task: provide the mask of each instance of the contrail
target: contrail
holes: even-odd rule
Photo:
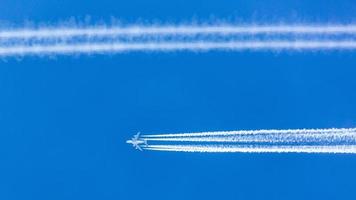
[[[332,128],[328,129],[310,129],[262,130],[219,131],[191,133],[165,134],[142,135],[138,140],[145,141],[148,145],[142,147],[147,150],[168,151],[193,152],[237,152],[264,153],[271,152],[286,153],[290,152],[301,153],[356,153],[356,128]]]
[[[189,133],[167,134],[160,134],[144,135],[141,136],[149,138],[152,137],[187,137],[208,136],[220,136],[241,135],[262,134],[316,134],[337,133],[335,134],[342,133],[356,133],[356,128],[330,128],[328,129],[288,129],[282,130],[276,129],[250,130],[228,131],[219,131],[205,132]]]
[[[138,52],[159,52],[182,51],[193,51],[197,52],[202,51],[220,50],[227,51],[258,50],[356,50],[356,41],[274,41],[266,42],[254,41],[232,42],[167,42],[128,43],[119,42],[72,44],[36,45],[28,45],[0,46],[0,57],[11,56],[36,55],[56,54],[60,55],[77,54],[94,54],[92,53],[100,54],[115,53]]]
[[[311,133],[303,134],[273,134],[265,135],[267,134],[256,135],[258,134],[252,135],[245,135],[225,136],[211,137],[213,136],[203,137],[165,137],[161,138],[153,137],[143,138],[147,141],[177,142],[203,142],[226,143],[235,143],[233,142],[242,143],[253,143],[251,142],[258,143],[256,142],[263,143],[314,143],[319,142],[330,143],[350,141],[351,142],[356,142],[356,133],[355,132],[351,133],[343,133],[321,134],[315,134]]]
[[[224,145],[226,146],[208,145],[205,146],[201,145],[149,145],[143,149],[149,150],[162,151],[189,152],[210,152],[210,153],[214,152],[218,153],[227,152],[234,153],[232,152],[251,153],[347,153],[352,154],[356,153],[356,145],[330,145],[319,146],[315,145],[307,146],[291,146],[293,145],[285,146],[275,146],[271,145],[261,146],[254,145],[246,146],[242,146],[244,145],[239,146],[235,145],[235,146],[230,145],[230,146]]]
[[[49,28],[0,30],[0,57],[46,55],[100,54],[114,54],[134,52],[169,52],[184,51],[195,52],[218,51],[277,51],[281,50],[290,51],[313,51],[356,50],[356,25],[352,24],[344,25],[239,25],[224,24],[226,25],[168,25],[144,26],[145,25],[86,27],[55,27]]]
[[[248,34],[252,35],[257,34],[321,34],[325,35],[332,34],[356,34],[356,25],[350,24],[352,25],[276,25],[272,26],[258,25],[247,25],[243,26],[231,25],[212,25],[208,26],[200,25],[187,25],[165,26],[142,26],[112,27],[102,26],[104,27],[74,28],[67,28],[63,27],[55,28],[25,29],[4,30],[0,31],[0,39],[19,38],[23,39],[34,38],[56,38],[79,37],[104,37],[106,36],[111,37],[123,35],[128,36],[128,35],[135,36],[142,35],[140,36],[155,35],[186,35],[209,34],[219,35],[240,34]]]

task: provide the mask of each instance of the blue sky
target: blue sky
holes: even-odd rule
[[[0,199],[143,199],[337,199],[351,199],[355,196],[354,187],[356,160],[355,155],[279,154],[215,154],[152,152],[138,152],[124,142],[138,131],[148,134],[157,133],[193,132],[218,130],[351,127],[356,127],[356,78],[356,60],[354,51],[312,52],[264,52],[156,53],[128,53],[117,55],[106,55],[10,58],[0,60]],[[311,2],[291,1],[169,1],[118,1],[108,0],[84,2],[64,0],[60,1],[47,1],[1,0],[0,26],[18,26],[24,23],[54,24],[74,18],[81,22],[90,16],[93,23],[109,23],[112,18],[121,20],[125,23],[143,22],[148,23],[213,22],[217,20],[268,23],[284,22],[291,23],[353,23],[356,4],[352,1],[315,1]]]

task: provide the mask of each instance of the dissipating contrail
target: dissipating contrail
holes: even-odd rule
[[[125,35],[129,35],[133,36],[138,35],[187,35],[210,34],[218,34],[222,35],[235,34],[307,34],[323,34],[327,35],[340,34],[356,34],[356,25],[286,25],[268,26],[246,25],[242,26],[226,25],[214,25],[210,26],[196,25],[179,25],[177,26],[137,26],[115,27],[99,27],[77,28],[65,28],[61,27],[57,28],[23,29],[11,30],[2,30],[0,33],[0,39],[17,38],[25,39],[30,38],[57,38],[81,36],[93,37],[100,36],[110,36],[112,37]]]
[[[228,152],[253,153],[347,153],[352,154],[356,153],[356,128],[333,128],[329,129],[305,129],[267,130],[252,130],[230,131],[201,132],[193,133],[161,134],[155,134],[143,135],[138,139],[145,141],[146,145],[142,146],[143,149],[157,151],[193,152],[216,153]]]
[[[184,51],[198,52],[215,51],[303,51],[311,50],[316,51],[348,50],[352,51],[356,50],[356,25],[352,24],[344,25],[333,25],[329,24],[323,25],[240,25],[225,24],[221,25],[128,25],[124,26],[70,27],[32,28],[0,29],[0,57],[22,56],[33,55],[61,55],[84,54],[112,54],[132,52],[161,52]]]

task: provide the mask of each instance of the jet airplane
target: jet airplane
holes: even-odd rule
[[[144,145],[147,146],[147,140],[143,139],[140,138],[140,132],[137,133],[137,134],[133,136],[131,140],[127,140],[126,143],[131,144],[132,144],[134,148],[139,150],[142,151],[142,147],[140,146]]]

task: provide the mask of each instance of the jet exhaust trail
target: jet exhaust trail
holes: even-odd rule
[[[168,137],[162,138],[143,138],[147,141],[156,141],[179,142],[208,142],[221,143],[225,143],[230,142],[228,143],[239,142],[239,143],[246,142],[244,143],[250,142],[254,142],[277,143],[291,143],[300,142],[307,143],[318,142],[322,142],[322,141],[326,142],[351,141],[356,140],[356,133],[346,133],[319,135],[321,134],[313,134],[282,134],[260,135],[247,135],[241,136],[237,135],[233,136],[225,136],[214,137],[210,136],[206,137],[176,137],[166,138]]]
[[[304,25],[290,25],[262,26],[253,25],[249,26],[218,25],[206,26],[196,26],[182,25],[180,26],[138,26],[120,27],[76,28],[53,28],[31,29],[24,29],[0,31],[0,39],[17,38],[48,38],[59,37],[57,38],[82,36],[91,37],[127,35],[193,35],[202,34],[219,34],[223,35],[234,34],[306,34],[356,34],[356,25]]]
[[[221,136],[236,135],[257,134],[285,134],[289,133],[294,134],[318,134],[339,133],[352,133],[356,132],[356,128],[331,128],[329,129],[290,129],[280,130],[276,129],[264,130],[250,130],[228,131],[219,131],[207,132],[189,133],[167,134],[161,134],[143,135],[143,137],[187,137],[208,136]]]
[[[321,145],[299,146],[259,146],[255,145],[249,146],[215,146],[209,145],[205,146],[191,145],[149,145],[143,149],[149,150],[162,151],[189,152],[214,153],[226,153],[230,152],[231,153],[237,152],[244,153],[347,153],[352,154],[356,153],[356,145]]]
[[[298,129],[276,130],[252,130],[230,131],[203,132],[195,133],[162,134],[142,135],[136,139],[145,145],[139,147],[146,150],[161,151],[190,152],[229,152],[262,153],[356,153],[356,128],[332,128],[330,129]]]
[[[253,41],[249,42],[208,42],[180,43],[176,42],[148,43],[108,43],[70,44],[48,45],[34,45],[24,46],[0,47],[0,56],[12,56],[56,54],[60,55],[75,54],[91,54],[95,53],[99,54],[112,53],[141,52],[155,51],[156,52],[185,51],[193,51],[197,52],[202,51],[220,50],[229,51],[256,50],[280,49],[295,50],[356,50],[356,40],[354,41],[324,41],[320,42],[310,41],[305,41],[287,42],[283,41],[269,42],[257,42]]]
[[[135,25],[128,26],[74,27],[59,27],[31,29],[14,29],[0,30],[0,57],[46,55],[98,54],[112,54],[132,52],[161,52],[184,51],[200,52],[213,51],[276,51],[280,50],[291,51],[309,50],[313,51],[356,50],[356,25],[353,24],[345,25],[240,25],[222,24],[224,25],[182,25],[170,26],[160,25],[153,26]]]

